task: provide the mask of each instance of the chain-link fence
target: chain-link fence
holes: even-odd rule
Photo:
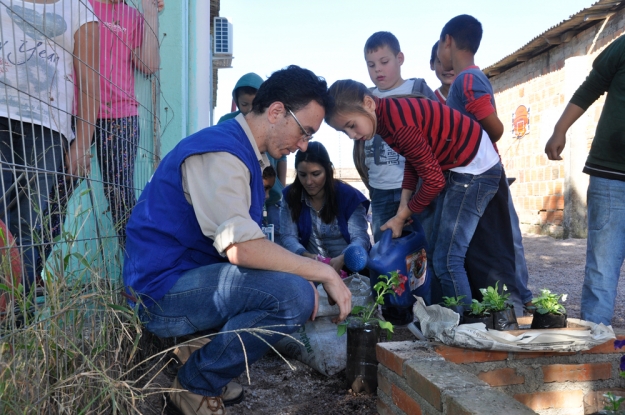
[[[140,331],[135,314],[124,303],[121,280],[126,223],[141,190],[157,164],[160,135],[159,106],[160,87],[158,74],[159,62],[158,16],[162,0],[0,0],[0,153],[1,161],[0,238],[0,413],[129,413],[135,404],[137,372],[132,369],[138,358],[137,347]]]

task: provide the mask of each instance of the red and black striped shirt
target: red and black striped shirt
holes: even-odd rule
[[[479,123],[457,111],[435,101],[419,98],[376,98],[377,132],[391,148],[403,156],[406,160],[402,188],[415,191],[419,177],[423,180],[421,186],[407,206],[415,213],[421,213],[443,189],[445,185],[445,179],[441,171],[468,165],[473,159],[478,151],[482,134],[482,129]]]

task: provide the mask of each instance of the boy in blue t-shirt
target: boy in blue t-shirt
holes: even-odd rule
[[[494,285],[495,281],[499,280],[508,286],[517,315],[523,315],[523,305],[531,305],[532,293],[527,289],[528,277],[519,222],[509,191],[507,180],[504,173],[496,195],[489,204],[479,223],[467,255],[467,270],[475,286]],[[482,34],[481,22],[469,15],[460,15],[451,19],[443,28],[438,45],[438,57],[444,70],[453,70],[457,75],[449,91],[446,104],[451,107],[478,121],[489,136],[494,145],[503,136],[504,127],[497,115],[493,89],[488,79],[474,62],[474,57],[480,45]],[[510,261],[514,262],[512,272],[510,269]]]
[[[380,136],[376,135],[373,139],[365,142],[359,141],[354,141],[354,163],[363,181],[369,190],[371,203],[372,217],[372,231],[375,242],[379,241],[382,235],[380,227],[396,214],[400,206],[402,193],[401,185],[403,180],[405,159],[384,142]],[[438,99],[422,78],[403,79],[401,73],[401,67],[404,61],[404,55],[401,51],[398,39],[390,32],[381,31],[373,34],[367,39],[364,49],[364,55],[370,77],[375,86],[371,90],[374,95],[380,98],[396,95],[412,95],[421,96],[434,100]]]

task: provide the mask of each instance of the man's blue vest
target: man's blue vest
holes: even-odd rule
[[[188,157],[209,152],[227,152],[236,156],[246,165],[250,172],[251,204],[249,211],[251,218],[261,226],[262,210],[265,194],[262,179],[262,174],[256,153],[240,124],[234,119],[216,126],[204,129],[184,139],[164,157],[143,191],[129,219],[126,230],[127,236],[124,266],[124,283],[130,295],[139,296],[147,307],[163,297],[186,271],[215,263],[227,262],[227,258],[220,256],[213,245],[214,241],[203,234],[192,206],[185,198],[183,191],[181,166]],[[227,183],[228,176],[221,178]],[[217,199],[213,203],[222,203]]]
[[[371,202],[359,191],[351,186],[336,179],[335,184],[335,193],[338,203],[337,223],[340,231],[348,245],[351,241],[348,229],[348,220],[359,205],[362,204],[367,211]],[[312,230],[312,220],[309,206],[304,201],[302,208],[297,225],[298,225],[299,242],[305,247],[308,245]],[[291,184],[283,190],[283,203],[288,203],[288,193],[291,188]]]

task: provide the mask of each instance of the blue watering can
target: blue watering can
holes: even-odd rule
[[[406,228],[401,237],[393,239],[390,228],[384,232],[381,239],[372,248],[369,254],[361,246],[350,246],[345,252],[345,266],[354,271],[361,270],[367,267],[370,271],[370,279],[372,290],[374,285],[378,282],[378,276],[387,274],[392,271],[397,271],[408,277],[406,289],[401,295],[390,294],[385,297],[383,308],[383,316],[393,324],[404,325],[413,321],[412,307],[416,300],[415,296],[423,297],[427,305],[430,301],[430,278],[427,274],[427,257],[426,252],[427,244],[424,231],[419,222],[415,220],[412,225],[412,229]]]

